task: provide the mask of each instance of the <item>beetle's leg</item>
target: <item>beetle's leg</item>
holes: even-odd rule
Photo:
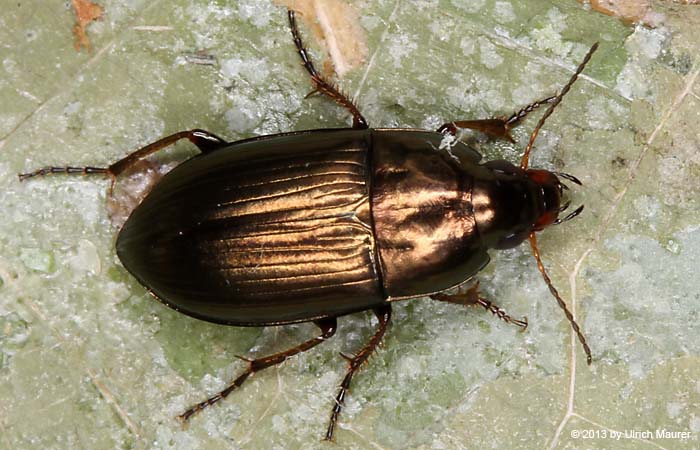
[[[227,145],[227,142],[212,133],[199,129],[193,130],[183,131],[170,135],[148,145],[128,155],[124,158],[112,164],[108,168],[111,174],[117,176],[133,165],[138,161],[151,154],[177,142],[182,139],[188,139],[200,149],[204,154]]]
[[[108,175],[114,180],[121,173],[145,157],[174,143],[179,140],[186,138],[196,145],[201,151],[205,153],[227,145],[227,142],[213,134],[201,129],[193,129],[195,130],[183,131],[170,135],[143,147],[135,151],[118,161],[105,168],[91,167],[46,167],[27,173],[19,174],[19,180],[22,181],[32,177],[58,173],[69,174],[77,174],[88,175],[97,174]]]
[[[442,133],[448,133],[452,135],[456,135],[458,129],[462,129],[467,128],[482,132],[493,137],[506,139],[513,143],[514,141],[509,131],[516,126],[531,112],[543,105],[553,102],[557,96],[552,96],[542,100],[534,102],[528,105],[506,118],[502,117],[489,119],[456,121],[446,123],[439,127],[437,132]]]
[[[315,90],[311,93],[319,92],[326,95],[345,108],[353,115],[353,128],[363,129],[368,127],[367,122],[353,101],[344,94],[335,86],[324,79],[317,71],[313,64],[309,55],[302,42],[295,19],[295,14],[293,10],[288,10],[289,23],[294,42],[306,70],[309,74],[315,86]]]
[[[479,305],[483,307],[499,318],[507,323],[512,323],[525,329],[528,325],[526,317],[522,320],[514,319],[507,314],[504,310],[479,294],[479,283],[478,281],[464,293],[452,294],[444,294],[440,293],[431,295],[430,298],[435,300],[464,305]]]
[[[338,417],[341,411],[353,376],[367,360],[377,347],[384,335],[390,322],[391,316],[391,306],[387,304],[373,310],[379,322],[377,330],[366,345],[353,357],[349,357],[341,354],[348,362],[349,367],[341,384],[340,389],[336,397],[328,428],[324,439],[331,441]]]
[[[232,391],[241,386],[250,375],[264,369],[281,363],[290,357],[297,354],[308,350],[323,342],[335,334],[337,327],[337,322],[335,318],[328,318],[319,320],[314,322],[321,330],[321,334],[298,345],[285,351],[279,352],[265,357],[252,360],[248,360],[248,368],[240,375],[225,389],[208,399],[193,406],[183,413],[178,416],[179,420],[186,421],[193,415],[211,405],[227,397]]]

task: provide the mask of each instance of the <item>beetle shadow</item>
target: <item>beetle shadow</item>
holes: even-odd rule
[[[184,149],[173,148],[164,150],[157,155],[152,155],[137,162],[118,177],[112,189],[107,196],[106,206],[109,219],[114,228],[119,231],[131,213],[143,200],[158,182],[170,171],[191,157],[193,153]]]
[[[136,280],[130,280],[128,288],[134,294],[117,306],[127,318],[135,323],[146,323],[145,327],[162,350],[169,367],[190,383],[198,386],[205,375],[215,375],[238,359],[236,355],[247,355],[263,333],[263,329],[254,327],[233,327],[207,322],[184,315],[153,299]],[[121,269],[126,275],[126,269]]]

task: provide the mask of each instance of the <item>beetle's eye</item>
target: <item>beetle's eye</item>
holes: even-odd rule
[[[525,230],[523,231],[517,232],[507,236],[499,241],[494,247],[496,249],[508,249],[516,247],[526,239],[529,237],[530,231]]]
[[[506,160],[493,160],[485,163],[484,166],[492,170],[501,172],[508,175],[514,175],[518,173],[522,172],[520,168],[517,167],[510,162]]]

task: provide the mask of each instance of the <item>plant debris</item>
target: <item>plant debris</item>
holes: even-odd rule
[[[360,66],[366,61],[367,55],[366,34],[359,22],[359,15],[353,6],[341,0],[277,0],[277,2],[296,12],[298,18],[302,20],[311,31],[316,41],[320,43],[329,55],[332,67],[324,66],[324,72],[333,71],[340,79],[346,73]]]
[[[579,1],[590,5],[593,10],[618,18],[628,24],[642,24],[652,27],[656,27],[660,25],[664,18],[663,14],[653,11],[651,3],[651,0],[579,0]]]
[[[91,51],[91,45],[86,32],[86,27],[93,21],[100,19],[103,13],[103,8],[97,4],[87,0],[72,0],[72,4],[75,11],[76,18],[76,22],[73,28],[73,33],[75,38],[74,45],[75,50],[78,51],[84,47],[87,51]]]

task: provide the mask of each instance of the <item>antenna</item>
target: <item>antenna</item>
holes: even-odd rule
[[[555,108],[561,101],[563,97],[567,94],[571,87],[585,67],[592,55],[598,47],[598,43],[595,42],[577,68],[575,72],[563,88],[561,92],[551,101],[549,106],[537,124],[531,135],[527,146],[522,157],[520,167],[524,170],[528,169],[529,159],[529,155],[535,140],[541,128],[544,124],[546,120],[552,113]]]
[[[585,351],[588,365],[592,363],[592,357],[590,348],[576,320],[550,279],[543,264],[537,245],[536,232],[533,230],[529,235],[529,240],[533,254],[536,260],[538,269],[549,289],[571,325]],[[556,95],[532,132],[528,143],[522,157],[520,166],[522,170],[527,170],[529,163],[529,155],[540,130],[549,116],[552,114],[557,105],[561,102],[585,67],[598,47],[597,41],[589,50],[583,60],[579,65],[572,76],[562,89],[560,93]],[[563,219],[555,223],[559,223],[566,221],[576,216],[582,211],[583,207],[580,207]],[[556,174],[577,184],[581,184],[579,180],[574,177],[567,174]]]
[[[587,364],[590,365],[592,361],[591,351],[583,334],[569,309],[557,290],[554,286],[545,269],[541,259],[539,251],[537,247],[537,242],[535,233],[534,231],[530,233],[529,238],[533,254],[537,262],[537,266],[545,281],[551,293],[557,301],[560,307],[564,312],[566,316],[583,347],[587,357]]]

